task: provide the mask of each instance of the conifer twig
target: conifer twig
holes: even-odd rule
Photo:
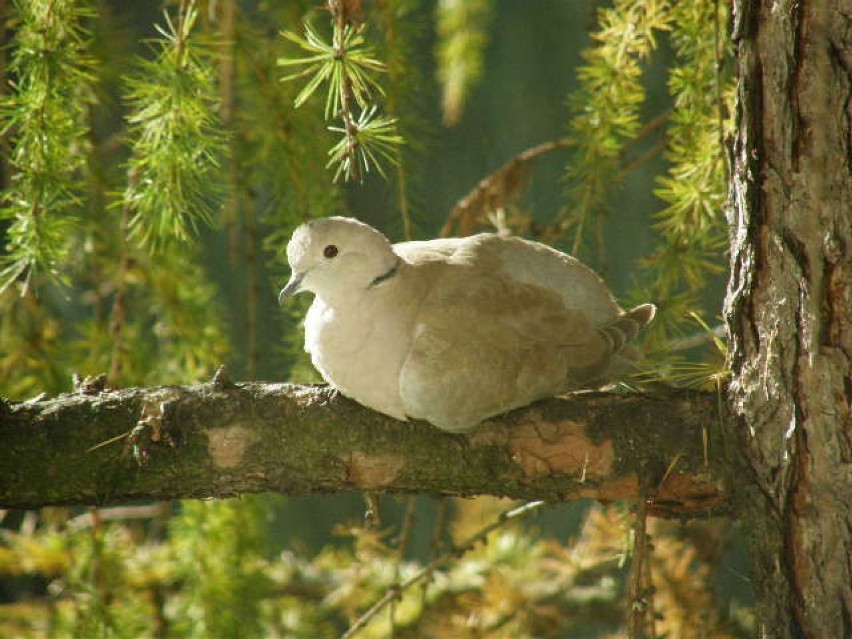
[[[9,158],[11,157],[11,153],[9,139],[9,130],[0,133],[0,188],[5,192],[9,187],[11,183],[11,175]],[[7,94],[8,78],[8,60],[7,56],[8,44],[6,37],[6,28],[0,32],[0,100]],[[7,18],[9,11],[8,0],[0,0],[0,24],[7,24]]]
[[[490,533],[508,523],[526,516],[542,508],[547,503],[544,501],[533,501],[501,513],[495,520],[472,535],[459,545],[440,555],[413,575],[398,585],[389,589],[384,596],[356,620],[345,633],[341,635],[341,639],[348,639],[354,636],[361,630],[380,612],[392,602],[399,599],[404,591],[428,577],[436,570],[442,567],[455,558],[459,557],[470,550],[478,543],[485,540]]]
[[[411,495],[406,498],[406,507],[397,541],[396,556],[394,564],[394,585],[398,586],[400,578],[401,565],[404,560],[411,532],[415,521],[416,512],[417,496]],[[392,601],[389,610],[391,639],[392,639],[395,633],[396,625],[396,601]]]
[[[218,195],[215,185],[220,181],[210,179],[212,173],[219,170],[219,156],[225,146],[218,113],[219,96],[215,89],[210,61],[213,55],[211,47],[191,39],[198,13],[196,0],[182,0],[176,20],[165,14],[165,26],[155,26],[161,37],[153,41],[154,55],[150,58],[138,57],[138,68],[127,81],[129,159],[127,164],[139,171],[138,188],[125,190],[123,198],[132,201],[134,215],[130,225],[130,238],[143,247],[162,250],[172,242],[189,243],[200,224],[211,225]]]
[[[285,148],[290,144],[293,131],[293,122],[289,119],[290,107],[282,102],[280,95],[265,69],[257,57],[256,52],[248,42],[242,37],[237,37],[237,46],[242,58],[249,66],[254,75],[255,85],[260,91],[260,95],[266,102],[274,117],[274,125],[271,130]],[[301,166],[297,159],[299,154],[290,151],[282,154],[283,158],[289,170],[289,176],[301,210],[309,210],[309,200]]]
[[[339,114],[343,121],[343,130],[346,137],[346,152],[351,168],[351,177],[357,180],[361,179],[361,171],[357,159],[359,142],[358,137],[358,129],[353,116],[351,108],[352,86],[348,75],[345,71],[340,74],[340,85],[339,90],[340,110]],[[336,55],[344,61],[347,54],[345,43],[345,30],[348,19],[346,7],[344,0],[328,0],[327,4],[333,20],[334,30],[333,38],[336,50]]]
[[[649,571],[649,563],[651,548],[647,531],[647,500],[643,498],[639,500],[635,513],[635,519],[633,527],[633,557],[628,577],[627,598],[627,630],[629,639],[643,639],[656,636],[653,627],[653,591]]]
[[[667,123],[671,113],[671,110],[666,110],[644,124],[637,132],[635,136],[628,141],[622,151],[620,158],[623,159],[627,151],[638,142],[646,138],[661,128]]]
[[[55,0],[49,3],[14,2],[3,26],[14,33],[7,47],[12,56],[2,61],[7,94],[0,110],[0,128],[3,138],[5,168],[3,177],[10,179],[0,201],[0,218],[3,222],[4,247],[0,259],[0,292],[18,282],[21,298],[29,295],[39,283],[41,273],[67,284],[67,263],[71,249],[71,227],[77,222],[86,156],[84,151],[89,130],[86,114],[89,102],[86,96],[94,81],[94,64],[90,55],[90,33],[86,25],[92,9],[72,0]]]
[[[178,12],[178,26],[175,32],[175,41],[177,49],[176,58],[176,67],[179,69],[183,68],[185,59],[186,47],[186,40],[187,30],[185,26],[186,21],[189,17],[189,13],[196,10],[196,5],[195,0],[180,0],[180,4]]]
[[[165,502],[155,502],[150,504],[134,505],[126,505],[90,510],[72,518],[65,524],[69,530],[75,531],[93,527],[96,523],[96,513],[98,521],[122,521],[142,519],[147,520],[162,517]]]
[[[247,191],[245,201],[244,228],[246,239],[246,260],[249,280],[247,288],[247,340],[248,354],[247,377],[252,380],[256,379],[260,356],[258,345],[258,306],[260,295],[258,252],[258,246],[259,242],[255,217],[254,200],[251,193]]]
[[[235,92],[236,74],[235,54],[236,44],[236,0],[225,0],[221,4],[220,31],[222,43],[221,57],[219,61],[219,115],[224,127],[233,134],[233,124],[236,100]],[[222,225],[228,237],[228,254],[231,264],[236,263],[238,255],[237,222],[239,211],[237,188],[237,161],[233,138],[231,138],[228,162],[227,195],[222,208]]]
[[[381,504],[378,492],[369,490],[364,492],[364,497],[366,509],[364,515],[364,527],[369,530],[376,530],[382,526]]]
[[[481,216],[482,210],[494,200],[501,200],[519,190],[522,183],[521,174],[529,162],[541,155],[558,149],[570,147],[575,144],[572,138],[566,137],[540,144],[522,152],[498,169],[481,180],[475,187],[456,203],[441,229],[440,237],[448,237],[454,233],[467,236],[472,230],[477,218]],[[657,145],[631,162],[625,164],[625,157],[628,150],[661,128],[668,120],[670,112],[666,111],[647,122],[624,146],[620,157],[623,167],[617,179],[621,179],[659,153],[664,145]],[[540,237],[558,237],[562,226],[561,221],[539,233]]]
[[[660,154],[666,148],[666,144],[665,140],[660,140],[644,152],[629,162],[625,163],[613,180],[617,183],[620,182],[632,173]]]
[[[433,555],[437,556],[442,552],[444,544],[444,538],[449,517],[449,499],[439,497],[436,510],[436,520],[432,539],[431,543]]]
[[[667,342],[665,349],[669,352],[688,350],[705,344],[713,341],[717,339],[725,337],[727,330],[725,325],[720,324],[710,328],[709,330],[705,330],[689,335],[673,339]]]
[[[457,202],[444,224],[440,232],[440,237],[449,237],[455,229],[458,234],[465,235],[471,231],[476,219],[490,199],[496,196],[501,198],[511,191],[513,186],[518,182],[517,177],[530,161],[539,156],[554,150],[571,146],[574,142],[569,138],[562,138],[540,144],[524,151],[492,173],[481,180],[474,189]]]
[[[621,168],[612,180],[614,184],[622,181],[625,177],[661,152],[665,146],[664,142],[660,142],[634,160],[627,162],[627,155],[633,147],[653,134],[660,129],[669,121],[670,111],[666,110],[644,124],[631,139],[624,143],[618,156],[618,161]],[[544,241],[553,242],[568,231],[570,225],[569,220],[562,216],[546,227],[538,234],[538,238]],[[573,245],[571,250],[575,255],[578,251],[579,243],[582,238],[585,219],[579,219],[576,223],[576,231]]]
[[[327,0],[326,4],[331,15],[333,32],[331,43],[326,42],[307,22],[304,26],[305,37],[284,31],[283,36],[311,55],[298,58],[284,57],[278,59],[278,65],[286,67],[305,67],[301,71],[285,77],[285,81],[312,75],[293,103],[297,108],[306,102],[322,84],[328,84],[324,117],[326,121],[340,117],[343,126],[328,126],[329,130],[343,135],[329,150],[326,168],[336,166],[334,182],[343,174],[345,180],[360,179],[374,167],[384,176],[383,162],[395,162],[394,148],[404,141],[396,132],[396,119],[376,115],[378,106],[373,99],[375,94],[384,95],[384,91],[373,74],[387,70],[386,66],[374,58],[371,47],[365,44],[364,25],[358,25],[361,8],[359,0]],[[355,114],[356,104],[360,112]]]
[[[109,332],[113,342],[113,349],[109,372],[107,378],[107,386],[118,387],[123,365],[124,347],[123,333],[126,311],[127,282],[130,268],[130,258],[128,238],[130,229],[131,210],[132,206],[130,200],[125,200],[122,204],[119,234],[120,250],[118,273],[116,277],[115,292],[109,326]],[[132,168],[128,172],[128,188],[135,189],[138,181],[138,171]]]
[[[401,150],[398,146],[395,150],[395,166],[397,194],[400,212],[403,224],[403,236],[406,241],[412,240],[412,229],[410,211],[410,205],[407,193],[407,176]],[[387,64],[390,90],[387,97],[387,107],[388,115],[394,119],[399,119],[398,91],[400,91],[401,79],[399,67],[391,62],[391,54]],[[392,50],[397,41],[395,5],[387,0],[383,0],[378,3],[382,13],[385,36],[388,48]]]
[[[411,495],[406,498],[406,506],[397,541],[397,555],[401,563],[405,555],[415,521],[416,517],[417,496]]]

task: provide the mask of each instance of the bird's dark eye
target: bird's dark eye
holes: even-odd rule
[[[325,257],[330,259],[335,257],[339,251],[337,245],[328,245],[323,249],[323,254]]]

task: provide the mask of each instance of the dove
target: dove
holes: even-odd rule
[[[655,305],[645,304],[623,311],[599,276],[575,258],[535,241],[486,233],[466,237],[391,243],[380,231],[351,217],[330,217],[311,221],[296,228],[285,250],[292,275],[278,296],[280,304],[301,291],[315,294],[304,321],[305,347],[316,369],[331,386],[362,405],[399,420],[421,419],[447,432],[466,433],[485,420],[545,398],[580,389],[603,387],[626,361],[630,342],[654,317]]]

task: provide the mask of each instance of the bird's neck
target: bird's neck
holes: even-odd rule
[[[369,289],[379,286],[398,275],[402,263],[402,259],[397,259],[395,263],[385,272],[374,278],[368,286]]]
[[[364,303],[368,303],[377,296],[383,297],[380,292],[387,290],[395,284],[404,266],[404,262],[400,257],[393,262],[376,275],[336,282],[332,285],[324,287],[315,293],[323,302],[328,307],[339,310],[364,309]]]

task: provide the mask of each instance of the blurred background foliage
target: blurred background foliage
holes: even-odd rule
[[[111,387],[196,382],[226,362],[236,379],[319,381],[302,352],[300,322],[307,299],[282,310],[275,306],[276,290],[288,275],[282,249],[294,227],[311,217],[354,214],[400,241],[489,230],[535,238],[577,255],[599,271],[625,304],[654,301],[661,315],[645,339],[646,379],[713,387],[724,376],[725,347],[719,328],[726,240],[723,218],[732,96],[725,5],[711,0],[537,0],[419,0],[241,1],[3,0],[0,97],[2,204],[0,211],[0,395],[16,400],[71,390],[73,378],[105,374]],[[636,559],[637,515],[631,507],[569,504],[534,509],[536,515],[502,523],[497,514],[512,506],[494,499],[442,500],[385,496],[367,524],[362,497],[252,497],[226,501],[0,513],[0,637],[337,637],[382,597],[426,567],[423,578],[362,625],[363,637],[626,637],[628,610],[643,609],[645,637],[747,637],[750,595],[738,533],[730,522],[647,522],[647,549]],[[457,547],[489,526],[494,527],[465,553]]]

